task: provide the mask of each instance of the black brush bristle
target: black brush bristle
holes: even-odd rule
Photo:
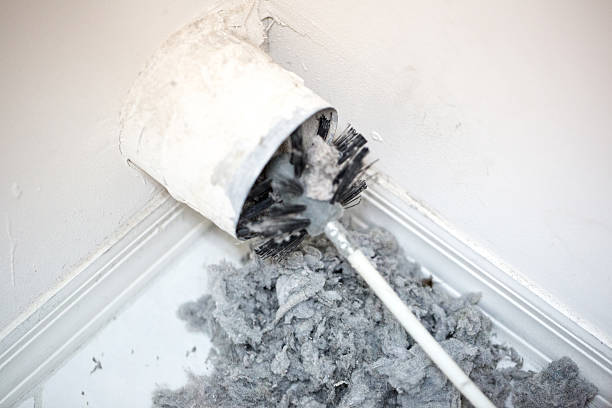
[[[310,225],[310,220],[307,218],[299,218],[287,217],[283,218],[277,217],[268,217],[263,221],[256,223],[247,224],[247,226],[251,231],[255,231],[260,236],[266,238],[277,236],[306,228]]]
[[[343,207],[348,208],[352,207],[358,204],[360,199],[360,195],[367,187],[366,181],[361,179],[351,184],[349,188],[338,198],[339,202]]]
[[[258,233],[252,231],[245,225],[240,222],[239,223],[238,227],[237,225],[236,234],[237,238],[241,239],[242,240],[246,240],[254,238],[258,236]]]
[[[326,140],[330,130],[331,120],[331,113],[329,119],[323,114],[321,114],[318,118],[318,126],[317,135],[321,137],[325,140]]]
[[[294,174],[297,179],[301,176],[306,164],[306,155],[304,150],[302,132],[301,128],[298,128],[291,134],[290,139],[291,151],[290,162],[294,168]]]
[[[338,164],[342,164],[358,152],[360,148],[364,146],[367,142],[366,138],[349,125],[341,135],[334,139],[333,143],[339,151],[339,155]]]
[[[281,258],[297,247],[303,241],[307,234],[306,230],[302,230],[281,239],[270,239],[256,248],[255,251],[257,255],[263,259],[270,258]]]
[[[305,205],[301,205],[281,204],[282,205],[277,205],[270,207],[268,214],[272,217],[276,217],[285,215],[296,214],[303,212],[307,209]]]
[[[275,253],[269,256],[280,258],[284,257],[300,245],[307,235],[306,229],[298,231],[295,235],[294,233],[289,240],[279,251]]]
[[[269,208],[275,203],[274,199],[270,197],[262,200],[255,203],[244,209],[241,215],[241,220],[248,221],[252,220],[256,218]]]
[[[272,191],[272,180],[261,177],[255,182],[248,195],[247,199],[247,203],[251,201],[259,201],[263,199],[267,198]]]
[[[350,160],[336,177],[333,184],[337,184],[337,188],[331,200],[332,203],[341,202],[341,198],[348,194],[354,181],[364,168],[363,161],[365,157],[369,152],[369,148],[364,147]]]
[[[298,196],[302,195],[304,191],[302,186],[297,179],[279,178],[281,177],[273,179],[272,183],[272,187],[274,194],[281,196],[282,195],[287,195]]]

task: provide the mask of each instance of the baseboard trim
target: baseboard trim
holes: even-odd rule
[[[432,274],[434,281],[444,286],[452,293],[481,292],[483,296],[480,305],[483,310],[492,320],[499,339],[511,344],[536,368],[541,368],[553,359],[568,355],[580,365],[582,375],[599,387],[600,395],[591,403],[591,407],[612,407],[612,349],[533,292],[514,279],[468,244],[459,240],[448,230],[415,206],[413,201],[409,202],[379,181],[370,183],[361,206],[355,207],[358,216],[371,224],[379,225],[389,230],[395,235],[409,257],[418,261],[427,272]]]
[[[141,289],[202,231],[212,224],[183,205],[171,199],[163,201],[129,231],[64,285],[51,297],[0,341],[0,407],[10,407],[17,403],[36,387],[76,350],[111,319],[119,309],[129,303]]]
[[[612,407],[612,350],[587,331],[510,276],[471,247],[384,184],[374,181],[368,190],[361,205],[352,210],[356,218],[387,228],[395,235],[408,256],[418,261],[428,273],[433,275],[435,284],[444,285],[451,293],[482,292],[483,298],[480,306],[492,319],[500,340],[511,344],[537,369],[554,359],[567,354],[578,363],[584,376],[597,385],[601,393],[590,407]],[[10,407],[28,394],[101,327],[166,265],[211,224],[185,206],[168,199],[162,203],[108,250],[92,262],[18,327],[0,341],[0,407]]]

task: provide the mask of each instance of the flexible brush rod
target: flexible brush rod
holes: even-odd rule
[[[338,221],[331,221],[325,225],[325,234],[351,265],[360,275],[377,296],[390,311],[405,329],[410,336],[416,341],[435,364],[464,396],[477,408],[496,408],[491,402],[431,335],[372,264],[360,249],[354,247],[350,242],[346,230]]]

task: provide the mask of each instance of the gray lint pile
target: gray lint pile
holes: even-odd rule
[[[210,374],[203,376],[192,375],[185,386],[177,390],[159,389],[153,397],[153,406],[161,408],[238,407],[402,407],[409,408],[466,407],[470,406],[430,361],[325,238],[309,238],[299,249],[280,262],[262,261],[253,256],[240,268],[226,263],[210,268],[211,294],[182,306],[179,313],[190,327],[211,336],[215,349],[209,356]],[[596,393],[596,387],[579,377],[577,367],[568,357],[555,361],[539,374],[523,371],[520,357],[511,349],[491,343],[491,323],[476,306],[480,296],[473,294],[453,299],[439,287],[423,280],[419,266],[405,258],[393,237],[382,229],[351,232],[352,237],[434,336],[497,406],[532,407],[583,407]]]

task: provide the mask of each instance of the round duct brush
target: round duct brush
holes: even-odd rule
[[[328,134],[329,124],[324,115],[320,115],[319,119],[320,125],[316,138],[304,138],[302,127],[298,127],[290,136],[285,150],[275,154],[253,186],[242,209],[236,232],[238,238],[243,240],[255,238],[261,242],[255,249],[256,254],[263,258],[284,256],[298,245],[307,235],[316,236],[330,229],[341,216],[344,208],[349,208],[359,203],[361,192],[366,189],[366,181],[362,178],[368,166],[364,166],[364,159],[368,153],[365,138],[349,126],[342,134],[328,141],[324,139]]]
[[[337,120],[336,111],[325,101],[305,86],[300,78],[277,65],[257,47],[243,40],[226,18],[228,14],[212,13],[177,32],[160,48],[137,79],[129,93],[121,117],[120,148],[125,157],[163,185],[176,200],[186,203],[237,239],[257,239],[256,253],[263,258],[282,257],[298,246],[307,235],[325,234],[419,345],[457,388],[477,408],[489,408],[494,406],[428,332],[361,251],[352,245],[344,228],[338,221],[344,209],[357,204],[361,193],[366,187],[364,159],[368,153],[365,138],[351,128],[334,137]]]

